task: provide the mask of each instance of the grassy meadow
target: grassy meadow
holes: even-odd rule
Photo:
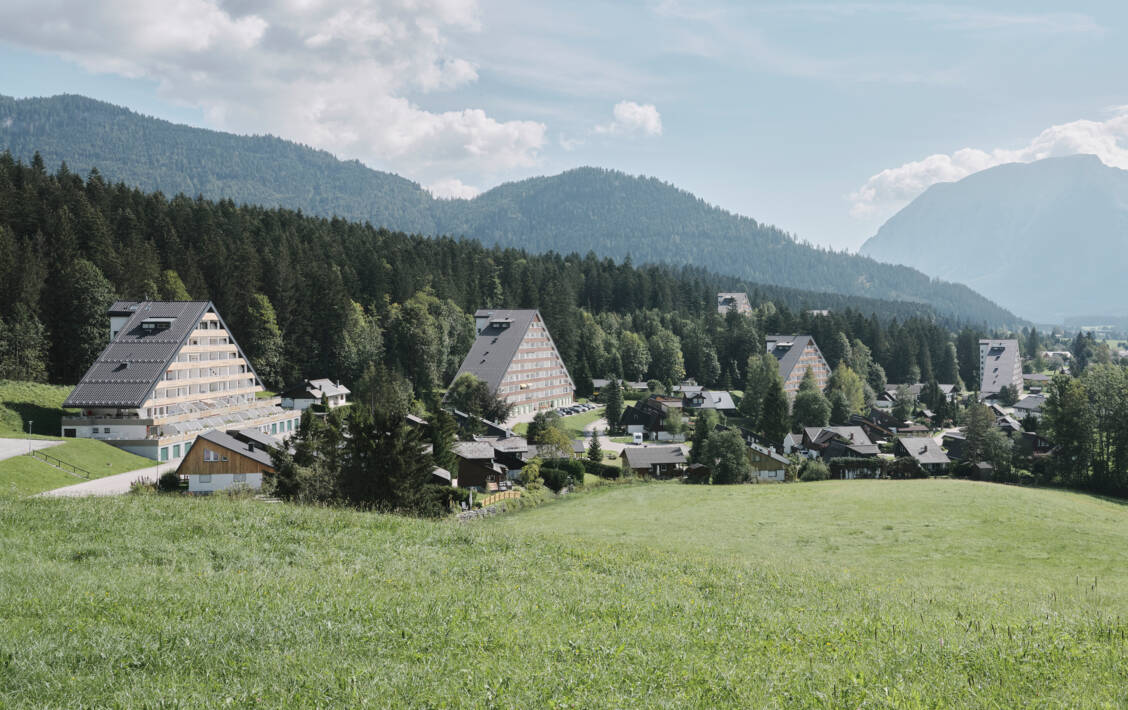
[[[63,414],[62,404],[73,389],[71,386],[60,386],[12,380],[0,380],[0,436],[21,436],[27,433],[27,421],[33,421],[32,429],[34,434],[57,438],[61,429],[60,421]]]
[[[612,486],[470,525],[235,499],[146,496],[77,500],[0,499],[0,707],[605,707],[910,708],[1125,707],[1128,695],[1128,506],[1078,494],[945,480],[714,487],[659,484]]]
[[[42,451],[47,455],[71,465],[84,469],[90,473],[89,479],[54,467],[36,458],[21,455],[0,461],[0,496],[21,496],[33,494],[94,479],[156,465],[155,461],[135,455],[106,443],[91,439],[72,439]]]

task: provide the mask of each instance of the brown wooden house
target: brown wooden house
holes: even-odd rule
[[[253,441],[241,441],[228,434],[218,430],[210,430],[199,435],[185,456],[177,470],[178,475],[188,478],[190,493],[207,493],[242,486],[253,489],[261,488],[264,474],[275,474],[270,452]]]

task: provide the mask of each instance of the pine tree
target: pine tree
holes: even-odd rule
[[[604,457],[600,442],[600,433],[598,428],[593,428],[591,434],[590,441],[587,450],[587,459],[594,463],[601,463]]]
[[[619,382],[616,378],[611,378],[605,390],[604,394],[606,402],[605,416],[611,431],[620,431],[620,423],[623,413],[623,393]]]
[[[248,311],[244,319],[247,324],[239,340],[256,373],[268,388],[277,388],[284,384],[281,380],[283,353],[283,337],[277,322],[274,309],[268,298],[259,292],[251,296]]]

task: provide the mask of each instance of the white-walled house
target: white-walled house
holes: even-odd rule
[[[286,409],[302,411],[313,405],[320,404],[324,398],[328,403],[330,409],[348,405],[347,397],[352,392],[345,386],[327,379],[316,379],[314,380],[306,380],[301,384],[287,390],[281,394],[281,406]]]

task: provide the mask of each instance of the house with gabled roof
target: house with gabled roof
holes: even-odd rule
[[[299,384],[281,393],[282,405],[286,409],[303,410],[312,405],[320,404],[324,399],[330,409],[348,405],[347,397],[352,392],[339,382],[334,382],[329,379],[323,379],[304,380]]]
[[[79,414],[62,418],[61,433],[64,438],[95,438],[143,456],[164,462],[182,459],[199,435],[211,429],[255,428],[274,437],[285,437],[298,427],[301,414],[280,408],[280,398],[258,399],[257,394],[265,390],[251,364],[211,302],[118,301],[109,310],[111,340],[62,405],[66,408],[79,410]]]
[[[476,338],[454,379],[468,372],[484,381],[492,393],[512,405],[514,416],[572,405],[575,386],[538,310],[482,310],[475,312]]]
[[[679,446],[662,446],[644,445],[624,447],[621,454],[622,468],[631,470],[640,477],[647,477],[651,476],[660,477],[679,475],[688,463],[685,447]]]
[[[899,437],[894,444],[894,454],[899,457],[911,457],[927,472],[932,475],[939,475],[946,471],[950,463],[949,457],[934,439],[927,437]]]
[[[823,459],[842,458],[865,458],[878,456],[880,450],[868,437],[860,426],[839,426],[835,427],[811,427],[803,429],[802,448],[816,453]]]
[[[792,399],[798,392],[800,384],[807,370],[811,370],[820,390],[825,390],[831,373],[829,366],[812,336],[807,335],[767,335],[766,340],[767,351],[775,357],[779,364],[779,372],[784,384],[784,390]]]
[[[230,434],[217,430],[209,430],[198,435],[177,470],[178,475],[188,479],[190,493],[208,493],[240,487],[256,490],[262,487],[264,475],[275,473],[270,445],[257,438],[237,439]]]

